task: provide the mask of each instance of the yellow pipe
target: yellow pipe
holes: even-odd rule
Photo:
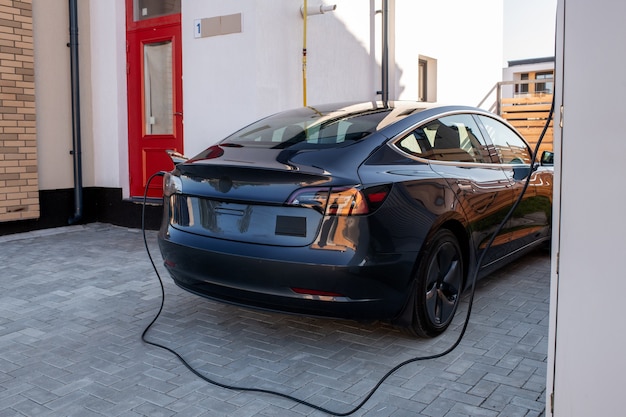
[[[307,0],[304,0],[303,13],[303,38],[302,61],[302,74],[303,96],[303,106],[306,107],[307,105],[307,73],[306,69],[307,63],[307,8],[308,10]]]

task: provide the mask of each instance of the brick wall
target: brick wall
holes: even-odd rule
[[[35,218],[39,218],[39,203],[35,114],[34,69],[32,11],[32,0],[0,0],[0,222]]]

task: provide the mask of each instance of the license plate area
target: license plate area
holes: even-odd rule
[[[294,246],[302,246],[311,244],[316,237],[322,215],[314,210],[302,207],[234,203],[181,195],[177,195],[171,200],[172,208],[171,224],[178,229],[194,233],[222,239],[263,244]]]

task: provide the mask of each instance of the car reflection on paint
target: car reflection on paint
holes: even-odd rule
[[[552,167],[532,161],[532,151],[520,135],[502,119],[480,109],[459,106],[427,107],[422,103],[401,102],[377,103],[368,102],[308,107],[279,113],[249,125],[192,158],[181,162],[164,178],[164,214],[158,240],[166,268],[178,286],[199,295],[234,304],[291,313],[362,320],[383,319],[403,327],[415,335],[432,337],[448,328],[476,261],[530,176],[530,184],[520,206],[495,239],[494,245],[486,254],[480,273],[482,277],[549,239],[551,230]]]

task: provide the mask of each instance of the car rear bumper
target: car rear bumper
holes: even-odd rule
[[[309,247],[280,247],[228,241],[200,236],[168,226],[164,234],[163,228],[159,236],[159,243],[165,266],[177,285],[189,291],[205,297],[243,306],[290,313],[361,320],[392,319],[402,311],[408,297],[416,253],[393,253],[381,254],[361,253],[358,247],[353,251],[320,250]]]

